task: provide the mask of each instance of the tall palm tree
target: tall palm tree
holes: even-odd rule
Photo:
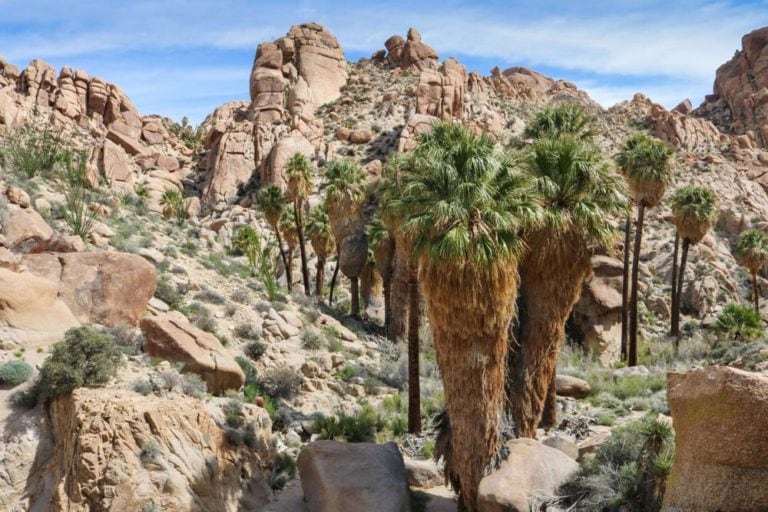
[[[365,177],[359,164],[348,160],[337,160],[329,163],[326,170],[325,196],[325,204],[332,230],[337,243],[338,253],[337,267],[350,279],[351,303],[351,314],[355,317],[359,316],[359,278],[367,261],[367,243],[362,208],[366,192]]]
[[[672,198],[672,204],[673,222],[676,228],[675,246],[673,256],[672,288],[671,297],[672,306],[671,317],[671,335],[679,337],[680,301],[681,301],[686,264],[689,247],[700,242],[711,228],[716,220],[718,211],[716,197],[712,190],[706,187],[694,186],[686,186],[677,190]],[[681,239],[682,241],[682,254],[678,273],[678,263],[677,256]]]
[[[328,256],[332,253],[335,247],[335,241],[324,206],[320,205],[311,210],[306,228],[306,233],[309,237],[313,249],[317,257],[316,271],[315,294],[322,299],[323,295],[325,268]]]
[[[385,333],[388,339],[392,340],[391,319],[392,312],[391,303],[391,292],[392,276],[394,268],[395,244],[395,239],[393,235],[387,228],[382,220],[378,212],[372,219],[366,228],[369,245],[372,249],[374,256],[376,270],[380,275],[382,279],[384,300],[384,323]]]
[[[668,146],[661,141],[644,133],[637,133],[626,139],[616,158],[617,163],[628,181],[632,197],[638,209],[633,254],[629,310],[628,364],[633,367],[637,364],[638,298],[639,258],[642,241],[645,210],[655,207],[662,199],[672,176],[672,152]]]
[[[622,361],[627,360],[628,354],[629,324],[629,311],[630,267],[631,257],[630,248],[632,232],[632,220],[631,222],[632,209],[631,204],[625,218],[623,253],[622,294],[621,323],[621,331],[620,356]]]
[[[284,237],[287,248],[286,254],[289,268],[292,272],[295,250],[299,244],[299,239],[295,217],[295,211],[292,206],[290,206],[285,208],[279,223],[279,227]]]
[[[376,262],[374,253],[369,240],[368,254],[366,263],[360,277],[360,289],[363,302],[366,308],[374,305],[376,299],[382,294],[383,288],[383,283],[382,278],[376,268]],[[366,238],[368,231],[366,228]]]
[[[460,125],[438,123],[430,133],[420,136],[424,159],[405,176],[402,195],[390,204],[393,209],[402,213],[402,229],[412,239],[414,253],[419,259],[419,277],[433,334],[437,360],[443,380],[451,433],[446,471],[458,493],[460,505],[470,511],[478,510],[478,488],[485,468],[499,447],[499,422],[504,391],[507,329],[513,317],[518,280],[517,262],[524,245],[520,231],[526,221],[536,217],[538,210],[526,176],[515,171],[513,160],[497,152],[492,141],[484,135],[473,135]]]
[[[748,229],[741,234],[738,241],[736,249],[736,256],[745,267],[750,271],[752,280],[752,299],[755,311],[759,313],[759,285],[757,279],[757,274],[765,265],[768,260],[768,234],[762,231],[755,229]]]
[[[280,227],[280,220],[285,209],[285,202],[283,193],[277,185],[272,185],[261,189],[258,194],[258,203],[259,207],[264,214],[268,224],[271,226],[275,233],[278,243],[279,252],[285,269],[288,289],[291,290],[292,286],[292,275],[287,256],[283,247],[283,242]]]
[[[610,247],[619,233],[611,220],[625,210],[627,201],[620,177],[611,170],[594,147],[571,135],[561,135],[555,138],[539,139],[526,152],[526,168],[534,180],[543,208],[543,222],[525,233],[525,240],[530,249],[519,263],[520,291],[518,320],[515,339],[510,352],[509,396],[519,436],[535,438],[550,385],[554,383],[558,348],[564,337],[565,324],[580,294],[583,281],[591,272],[591,256],[594,249]]]
[[[310,287],[303,224],[303,207],[312,190],[313,185],[312,180],[312,167],[309,159],[304,155],[300,153],[296,153],[289,160],[286,165],[287,185],[287,193],[288,197],[293,203],[295,214],[295,220],[299,243],[304,288],[306,296],[311,294]]]
[[[524,133],[525,137],[531,139],[552,138],[562,135],[572,135],[585,141],[593,139],[599,132],[595,126],[596,118],[587,112],[585,108],[575,103],[568,102],[544,107],[537,112],[527,124]]]

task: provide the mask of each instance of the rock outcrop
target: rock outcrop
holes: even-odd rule
[[[748,133],[759,146],[768,147],[768,26],[751,32],[742,38],[742,49],[736,53],[732,59],[718,68],[714,84],[714,95],[708,96],[696,113],[710,119],[724,131],[740,135]]]
[[[467,79],[466,68],[453,58],[449,58],[440,66],[439,70],[428,68],[421,72],[417,93],[416,113],[447,119],[456,118],[460,120],[463,116],[463,108],[464,96]]]
[[[526,512],[530,510],[529,503],[530,498],[551,498],[556,496],[558,489],[574,471],[578,470],[578,463],[560,450],[544,445],[533,439],[520,438],[508,442],[509,455],[497,470],[481,480],[479,492],[479,512]]]
[[[404,462],[398,447],[392,442],[381,445],[366,443],[344,443],[333,441],[318,441],[307,445],[301,451],[298,458],[298,465],[302,487],[309,512],[331,512],[359,510],[382,512],[410,512],[410,495]]]
[[[705,512],[754,511],[763,510],[768,500],[768,448],[768,439],[765,435],[765,426],[768,422],[768,377],[728,367],[713,366],[708,368],[693,370],[685,374],[668,373],[668,395],[676,437],[676,446],[672,472],[668,480],[663,509],[670,512],[688,510]]]
[[[222,394],[228,390],[238,390],[244,385],[245,377],[236,361],[224,348],[216,337],[194,326],[179,312],[173,311],[160,316],[144,318],[140,325],[145,337],[144,351],[151,356],[165,359],[171,362],[179,362],[184,364],[184,371],[198,374],[205,380],[210,392],[216,394]]]
[[[405,39],[398,35],[394,35],[385,42],[385,47],[387,52],[386,58],[393,66],[405,69],[420,71],[427,69],[436,69],[438,65],[438,54],[433,48],[422,42],[420,32],[414,28],[410,28]]]
[[[31,254],[24,256],[23,262],[32,273],[49,280],[58,286],[59,296],[81,323],[99,323],[110,326],[121,325],[136,326],[146,311],[148,303],[155,291],[157,281],[155,267],[139,255],[111,252],[94,252],[90,253],[57,253]]]

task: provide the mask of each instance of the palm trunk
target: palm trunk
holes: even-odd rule
[[[545,253],[531,253],[520,263],[520,310],[518,314],[518,327],[509,360],[508,376],[509,382],[508,388],[512,415],[520,437],[536,438],[536,431],[545,413],[545,406],[551,390],[549,417],[547,423],[554,423],[556,415],[556,398],[554,391],[558,350],[565,337],[565,323],[579,297],[584,279],[591,270],[589,253],[581,248],[577,237],[562,238],[557,246],[549,246]],[[531,247],[544,247],[550,233],[542,232],[530,236],[528,242]]]
[[[497,454],[500,441],[499,426],[504,390],[506,355],[508,349],[507,330],[513,316],[518,280],[515,262],[511,260],[492,263],[487,269],[480,270],[473,266],[459,263],[433,263],[426,257],[422,260],[419,278],[426,302],[428,315],[432,329],[437,361],[442,377],[451,432],[445,467],[446,474],[456,479],[459,508],[473,512],[478,511],[478,493],[480,481],[491,458]]]
[[[384,321],[385,335],[388,340],[393,341],[391,323],[392,322],[391,315],[391,276],[383,278],[384,295],[384,308],[385,312],[384,317]]]
[[[287,287],[290,293],[292,287],[292,275],[289,261],[285,251],[284,252],[282,238],[280,230],[275,227],[275,232],[278,243],[280,255],[286,272],[286,279]]]
[[[639,257],[641,249],[645,207],[644,203],[641,202],[638,207],[638,213],[634,246],[632,268],[632,275],[630,299],[630,314],[628,356],[628,362],[629,366],[637,366],[638,320],[638,291],[639,269]]]
[[[340,266],[339,261],[339,256],[337,252],[337,259],[335,268],[333,273],[330,285],[329,296],[329,305],[333,304],[334,291]]]
[[[404,240],[399,237],[396,240],[395,259],[391,287],[391,297],[390,301],[391,311],[391,339],[396,342],[403,341],[406,337],[407,332],[408,306],[408,271],[410,264],[410,258]]]
[[[631,236],[631,221],[629,213],[626,218],[625,225],[624,252],[623,270],[622,291],[621,329],[621,361],[627,360],[628,333],[629,333],[628,311],[629,312],[628,304],[630,284],[629,282],[630,270],[630,253],[629,249]]]
[[[419,330],[420,316],[419,312],[420,300],[418,284],[418,268],[416,264],[412,264],[408,282],[408,304],[409,308],[408,317],[408,421],[408,432],[414,434],[420,434],[421,428],[420,383],[419,358]]]
[[[351,316],[355,318],[360,318],[360,304],[359,281],[359,277],[355,276],[350,278],[351,308]]]
[[[545,403],[540,424],[540,426],[546,430],[549,430],[557,425],[557,411],[556,378],[556,371],[555,371],[550,381],[546,396]]]
[[[674,249],[673,254],[672,279],[671,288],[671,321],[670,336],[679,336],[679,298],[677,289],[678,273],[678,257],[680,241],[680,237],[679,232],[676,232]]]
[[[680,267],[679,274],[677,278],[677,288],[675,292],[676,300],[675,304],[677,311],[673,313],[673,318],[676,313],[677,317],[676,325],[677,329],[675,343],[675,351],[678,348],[680,335],[679,332],[679,313],[681,305],[683,285],[684,282],[685,270],[690,243],[690,239],[686,238],[683,241]]]
[[[315,295],[321,298],[322,300],[323,296],[324,278],[325,272],[326,258],[319,255],[318,256],[316,267],[316,276],[315,291]]]
[[[757,271],[752,271],[752,290],[753,300],[755,312],[759,314],[760,310],[759,309],[759,287],[758,280]]]
[[[295,213],[294,217],[299,240],[300,255],[302,270],[302,276],[304,287],[305,295],[311,295],[309,276],[307,264],[307,260],[302,218],[301,203],[297,198],[294,202],[294,209]]]

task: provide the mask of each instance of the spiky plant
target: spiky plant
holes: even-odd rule
[[[591,272],[591,256],[594,250],[610,248],[619,235],[612,220],[625,211],[627,200],[621,178],[609,168],[595,148],[572,135],[562,135],[555,138],[545,138],[534,143],[525,153],[526,169],[534,182],[543,207],[542,223],[525,232],[525,241],[530,249],[520,261],[520,288],[518,320],[510,353],[509,386],[512,413],[520,436],[535,438],[549,388],[554,384],[558,348],[564,337],[565,324],[580,294],[583,281]]]
[[[716,197],[712,190],[706,187],[694,186],[686,186],[677,190],[672,197],[672,204],[673,222],[676,227],[675,247],[673,253],[673,259],[671,307],[671,335],[679,338],[680,334],[679,324],[680,312],[680,302],[682,294],[686,265],[689,247],[700,242],[715,223],[718,212]],[[682,254],[680,260],[678,277],[678,252],[681,239],[682,241]]]
[[[296,231],[298,235],[302,272],[302,277],[304,286],[305,294],[310,295],[310,288],[304,232],[303,225],[303,210],[304,204],[312,191],[313,184],[312,179],[312,168],[310,160],[303,153],[296,153],[289,160],[286,165],[287,187],[287,193],[288,197],[293,203],[295,214]]]
[[[280,220],[286,207],[283,193],[277,185],[271,185],[261,189],[258,194],[258,206],[265,216],[265,218],[274,231],[278,243],[278,247],[285,270],[288,289],[292,290],[292,273],[284,247],[280,227]]]
[[[402,195],[390,206],[401,214],[403,230],[413,242],[414,253],[420,261],[419,277],[425,297],[438,363],[444,383],[447,410],[451,425],[450,460],[446,460],[446,473],[455,477],[460,505],[470,511],[478,511],[478,489],[485,467],[499,448],[499,425],[503,394],[508,326],[513,316],[518,281],[516,265],[525,245],[519,231],[539,214],[528,178],[514,170],[514,163],[507,155],[499,154],[488,136],[473,134],[460,125],[438,123],[429,134],[420,136],[420,164],[405,174]]]
[[[646,421],[640,431],[645,441],[640,451],[636,465],[637,471],[636,475],[639,501],[643,511],[656,512],[660,510],[666,486],[666,479],[669,473],[671,459],[669,455],[673,448],[674,432],[671,425],[658,419]]]
[[[532,139],[553,138],[563,135],[572,135],[585,141],[594,138],[599,132],[596,126],[596,118],[580,105],[569,102],[546,106],[539,110],[527,124],[524,133],[524,137]]]
[[[362,215],[362,207],[365,199],[366,187],[365,177],[359,164],[348,160],[336,160],[329,163],[326,170],[325,194],[325,204],[332,230],[336,239],[339,256],[338,267],[350,280],[351,302],[351,316],[359,316],[359,278],[367,261],[367,243]]]
[[[334,250],[335,246],[335,241],[324,206],[320,205],[311,210],[306,228],[306,232],[317,258],[315,292],[318,297],[323,298],[325,268],[327,259]]]
[[[661,141],[644,133],[637,133],[627,138],[616,157],[616,161],[628,182],[632,197],[638,209],[633,255],[629,303],[622,307],[629,308],[628,345],[628,361],[630,366],[637,365],[638,303],[639,254],[641,249],[645,210],[654,207],[661,201],[672,177],[672,152],[668,146]]]
[[[757,277],[758,272],[763,268],[768,260],[768,234],[762,231],[755,229],[748,229],[740,235],[736,248],[736,255],[742,264],[749,270],[752,280],[752,299],[755,311],[759,313],[759,298],[760,292]]]

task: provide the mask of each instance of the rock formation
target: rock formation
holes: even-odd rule
[[[426,44],[422,42],[420,32],[414,28],[410,28],[405,39],[398,35],[394,35],[385,42],[386,54],[386,59],[394,66],[403,69],[422,71],[426,69],[436,69],[438,65],[438,55],[436,51]]]
[[[428,115],[444,119],[456,118],[460,120],[463,116],[463,107],[465,88],[467,80],[466,68],[453,58],[449,58],[440,66],[439,70],[428,68],[421,72],[417,94],[416,113]]]

